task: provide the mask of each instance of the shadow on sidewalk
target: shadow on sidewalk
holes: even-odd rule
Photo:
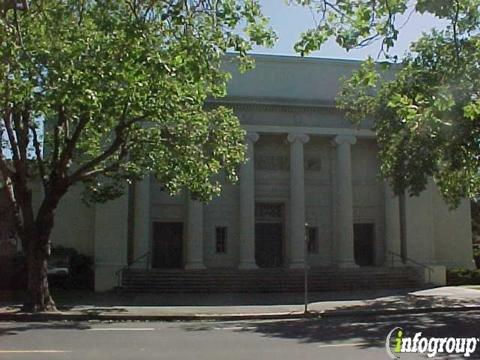
[[[17,326],[13,327],[4,328],[0,328],[0,336],[16,335],[22,332],[26,332],[32,330],[57,330],[61,331],[68,330],[85,330],[90,328],[89,324],[77,322],[65,322],[63,323],[17,323]]]
[[[204,293],[200,294],[190,293],[165,294],[155,293],[142,293],[138,294],[110,292],[104,293],[99,293],[80,291],[62,291],[56,290],[53,295],[56,302],[59,306],[88,305],[93,305],[102,307],[129,306],[223,306],[272,305],[302,305],[304,302],[304,293]],[[329,292],[318,292],[309,294],[308,298],[310,303],[331,301],[373,300],[380,297],[395,296],[401,297],[407,295],[411,289],[400,289],[396,290],[345,291]]]
[[[480,307],[480,304],[477,299],[467,298],[457,298],[442,296],[421,296],[406,294],[406,295],[383,297],[375,299],[368,299],[359,304],[340,306],[335,307],[335,311],[346,311],[350,312],[370,310],[383,311],[399,310],[404,311],[414,309],[430,309],[435,308],[436,311],[448,311],[453,308],[464,307]]]
[[[414,336],[416,332],[422,332],[422,336],[429,337],[478,337],[480,333],[480,312],[473,313],[435,313],[419,315],[413,315],[340,318],[328,318],[295,320],[254,322],[244,322],[235,330],[230,330],[240,333],[254,333],[266,337],[295,340],[301,343],[310,343],[335,344],[341,342],[349,342],[360,348],[379,347],[384,346],[388,333],[396,327],[401,327],[404,331],[406,336]],[[215,324],[191,324],[183,326],[185,331],[191,332],[211,330]],[[224,327],[232,329],[232,325],[224,323]]]

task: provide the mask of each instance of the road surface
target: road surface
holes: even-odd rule
[[[130,360],[157,359],[164,360],[222,360],[343,359],[389,359],[385,346],[385,340],[389,331],[398,326],[403,328],[406,335],[421,331],[423,336],[450,337],[480,337],[480,312],[460,312],[423,315],[414,315],[381,317],[316,319],[304,320],[276,321],[210,322],[171,323],[159,322],[129,322],[115,323],[93,322],[15,323],[0,323],[0,360],[50,359],[97,360],[101,359]],[[413,354],[400,354],[401,359],[424,359],[427,355]],[[470,358],[480,358],[480,343],[479,348]]]

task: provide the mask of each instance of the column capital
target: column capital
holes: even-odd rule
[[[357,142],[357,138],[353,135],[338,135],[334,137],[333,142],[335,145],[339,145],[346,144],[353,145]]]
[[[250,131],[246,133],[245,139],[250,142],[255,143],[259,138],[259,134],[256,132],[250,132]]]
[[[291,133],[287,136],[287,140],[291,143],[299,142],[303,144],[307,143],[308,142],[310,138],[308,135],[299,133]]]

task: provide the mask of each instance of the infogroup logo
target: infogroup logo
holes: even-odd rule
[[[409,337],[405,336],[405,331],[400,327],[396,327],[390,331],[386,339],[386,351],[392,359],[400,358],[400,354],[405,353],[415,353],[426,354],[430,359],[438,355],[453,354],[460,354],[466,357],[470,357],[475,351],[480,340],[479,338],[470,337],[466,338],[442,337],[444,338],[434,337],[422,337],[422,332],[415,333],[413,337]]]

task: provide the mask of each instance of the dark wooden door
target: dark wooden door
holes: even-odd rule
[[[282,229],[282,223],[257,223],[255,226],[255,252],[256,262],[259,267],[266,268],[281,267],[283,262]]]
[[[181,268],[183,264],[183,224],[179,222],[155,222],[153,229],[153,268]]]
[[[356,264],[360,266],[373,266],[375,253],[374,246],[375,239],[374,224],[368,223],[362,224],[354,224],[354,255]]]

